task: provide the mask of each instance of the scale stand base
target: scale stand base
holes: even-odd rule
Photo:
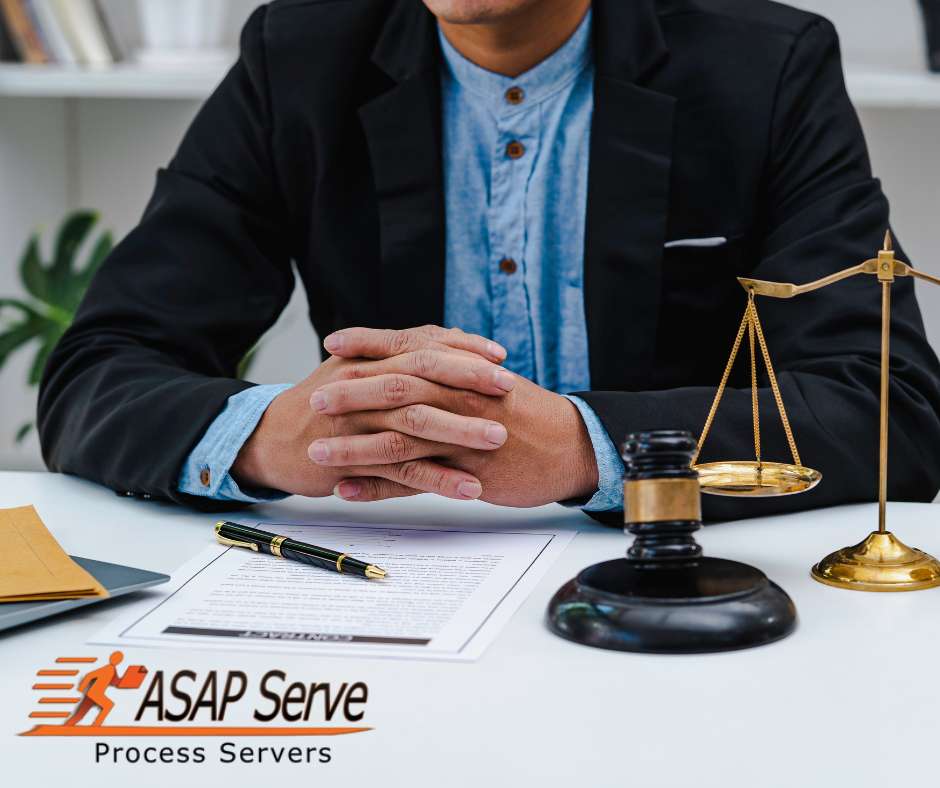
[[[623,651],[654,653],[704,653],[734,650],[766,644],[790,634],[796,626],[796,613],[793,603],[784,591],[756,568],[737,562],[717,558],[699,557],[693,560],[651,564],[626,558],[607,561],[588,567],[555,594],[548,607],[548,622],[551,629],[564,638],[590,646]]]
[[[871,532],[861,543],[831,553],[814,566],[811,571],[813,578],[822,583],[839,588],[864,591],[909,591],[929,589],[940,585],[940,561],[920,550],[908,547],[890,532]]]

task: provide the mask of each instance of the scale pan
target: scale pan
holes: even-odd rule
[[[698,472],[701,492],[716,495],[750,497],[770,497],[801,493],[814,488],[822,478],[821,473],[813,469],[797,465],[771,462],[764,462],[759,465],[756,461],[724,461],[698,464],[691,467]]]

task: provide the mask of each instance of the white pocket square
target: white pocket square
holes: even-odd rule
[[[665,243],[664,249],[684,247],[699,248],[719,247],[727,244],[728,240],[726,237],[708,237],[704,238],[696,238],[676,240]]]

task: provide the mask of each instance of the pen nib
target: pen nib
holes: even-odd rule
[[[386,577],[387,573],[385,570],[373,565],[368,565],[365,570],[365,577],[372,579],[382,579]]]

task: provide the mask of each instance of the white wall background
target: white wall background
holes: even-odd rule
[[[152,188],[155,170],[167,162],[198,106],[197,102],[164,100],[14,98],[0,96],[0,296],[22,294],[16,271],[20,250],[35,227],[53,228],[67,211],[81,206],[101,211],[104,224],[121,236],[135,224]],[[915,266],[940,276],[940,110],[904,110],[865,110],[861,113],[876,173],[882,178],[893,205],[893,221]],[[821,12],[835,22],[842,37],[845,61],[851,64],[923,68],[924,58],[921,27],[915,0],[794,0],[791,4]],[[264,382],[297,380],[308,373],[317,340],[307,322],[305,300],[300,288],[260,354],[251,378]],[[24,385],[31,352],[17,353],[0,372],[0,468],[41,468],[35,435],[17,448],[11,440],[18,425],[33,418],[35,392]],[[940,289],[918,286],[932,344],[940,349]],[[125,0],[109,0],[109,7],[124,39],[133,39],[135,26],[133,5]],[[239,28],[256,0],[231,0],[229,38],[234,46]],[[833,261],[834,269],[852,261]]]

